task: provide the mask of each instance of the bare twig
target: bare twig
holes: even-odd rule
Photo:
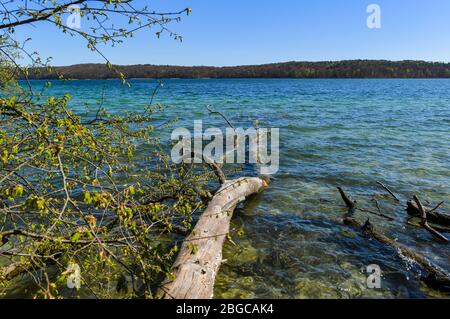
[[[426,212],[429,213],[436,211],[440,206],[444,204],[444,201],[443,201],[438,204],[432,209]]]
[[[400,201],[394,193],[386,186],[382,183],[378,181],[376,183],[382,187],[384,189],[398,202],[400,202]]]
[[[234,129],[234,127],[224,114],[218,111],[212,110],[210,106],[211,105],[207,105],[206,107],[207,109],[210,113],[210,115],[215,114],[217,114],[221,116],[227,123],[230,127]]]
[[[349,209],[352,209],[356,207],[356,201],[351,200],[345,193],[341,187],[337,187],[338,190],[344,202]]]
[[[190,154],[186,154],[182,159],[182,161],[189,158],[198,157],[196,158],[204,159],[207,164],[211,169],[219,180],[220,183],[223,184],[227,181],[225,175],[222,170],[216,162],[203,154],[200,154],[192,151]]]
[[[386,218],[386,219],[390,220],[394,220],[396,219],[392,217],[384,214],[380,212],[375,212],[367,209],[361,208],[356,208],[359,210],[364,212],[371,213],[371,214]]]

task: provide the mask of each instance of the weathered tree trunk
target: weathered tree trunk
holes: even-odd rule
[[[158,297],[180,299],[184,298],[189,299],[212,298],[215,278],[222,261],[222,247],[225,239],[229,232],[231,216],[236,205],[247,197],[260,191],[268,185],[266,181],[260,178],[254,177],[245,177],[234,180],[226,181],[216,193],[201,216],[191,234],[183,242],[178,255],[171,269],[174,278],[167,278],[162,284],[158,294]]]

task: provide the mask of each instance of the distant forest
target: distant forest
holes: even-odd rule
[[[128,78],[450,78],[450,63],[415,61],[357,60],[347,60],[349,61],[325,62],[293,62],[225,67],[197,66],[188,67],[184,66],[158,65],[138,65],[116,66],[114,67],[121,72]],[[30,72],[29,78],[50,79],[58,78],[57,74],[62,74],[65,78],[78,79],[100,79],[117,78],[117,74],[114,70],[107,68],[105,64],[80,64],[71,66],[55,67],[53,72],[47,72],[43,68],[37,77],[34,72]]]

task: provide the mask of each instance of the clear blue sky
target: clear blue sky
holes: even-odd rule
[[[305,61],[356,59],[389,59],[393,60],[412,59],[450,62],[450,0],[257,0],[169,0],[147,1],[137,1],[148,4],[156,10],[170,10],[191,7],[193,12],[179,23],[170,27],[184,36],[182,44],[166,37],[158,39],[148,31],[140,31],[135,37],[116,47],[101,49],[114,64],[131,64],[224,65],[256,64],[296,60]],[[82,40],[69,37],[43,21],[32,26],[18,29],[18,34],[33,38],[29,48],[40,52],[42,56],[53,56],[53,65],[66,65],[91,62],[104,62],[99,56],[89,51]],[[366,9],[371,2],[381,6],[382,29],[368,29],[366,23],[367,16]]]

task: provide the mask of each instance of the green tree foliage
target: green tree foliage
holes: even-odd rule
[[[177,250],[178,233],[183,233],[190,228],[194,213],[203,207],[211,174],[201,167],[174,166],[159,144],[157,133],[151,124],[155,113],[163,111],[166,106],[152,103],[142,107],[142,111],[113,116],[101,102],[89,116],[75,113],[70,107],[70,95],[44,97],[41,92],[34,92],[28,81],[30,71],[38,66],[50,71],[50,67],[35,54],[26,53],[23,44],[14,40],[14,29],[26,24],[52,23],[64,32],[85,37],[90,49],[96,50],[97,43],[114,43],[129,36],[138,28],[158,26],[158,32],[169,32],[165,24],[179,19],[181,13],[189,13],[189,8],[176,13],[160,14],[147,8],[135,9],[131,1],[75,1],[62,3],[38,0],[9,3],[1,12],[0,67],[0,293],[8,296],[12,290],[38,297],[152,297],[158,282],[168,274],[173,257]],[[84,16],[100,22],[89,34],[70,29],[61,22],[67,5],[78,3]],[[113,27],[104,25],[113,13],[128,17],[130,25],[113,31]],[[81,269],[81,288],[77,290],[69,289],[66,284],[68,278],[73,275],[74,264]],[[29,57],[29,68],[20,66],[17,62],[20,56]],[[15,80],[19,77],[26,79],[20,84]]]

